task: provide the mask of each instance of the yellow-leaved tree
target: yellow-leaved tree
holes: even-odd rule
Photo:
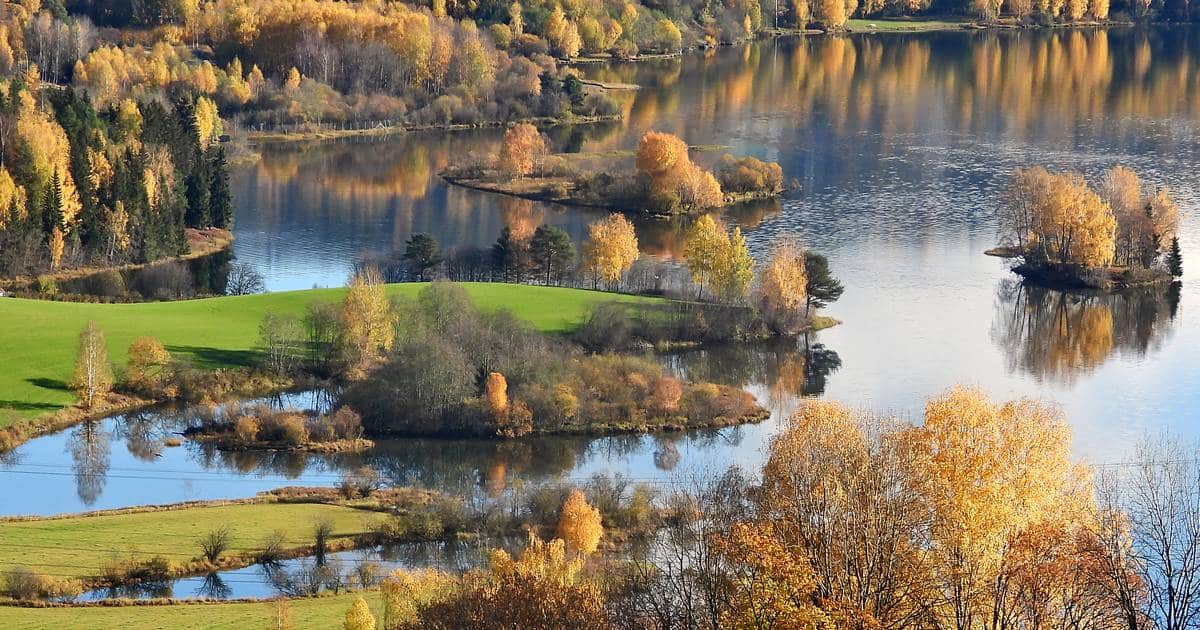
[[[126,385],[138,391],[144,391],[153,390],[159,383],[162,376],[169,366],[172,357],[160,340],[152,336],[144,336],[137,338],[128,348],[128,363],[125,378]]]
[[[593,286],[597,287],[601,281],[612,287],[618,287],[625,274],[639,257],[638,242],[635,229],[631,222],[622,215],[614,213],[605,219],[591,223],[588,227],[588,240],[584,243],[581,265],[586,274],[593,278]]]
[[[359,596],[355,600],[351,607],[347,612],[344,619],[343,626],[344,630],[375,630],[376,626],[376,621],[370,610],[369,606],[363,597]]]
[[[728,236],[723,226],[710,215],[704,215],[695,221],[685,235],[683,255],[693,280],[698,286],[699,297],[703,297],[705,288],[714,285],[719,274],[719,268],[729,244]]]
[[[74,373],[70,385],[85,406],[91,408],[97,400],[111,390],[113,383],[113,375],[103,331],[95,323],[89,321],[80,333]]]
[[[525,177],[531,174],[544,158],[547,151],[545,141],[534,125],[527,123],[520,123],[509,128],[503,136],[499,152],[497,156],[497,168],[510,177]]]
[[[195,106],[195,126],[199,143],[202,148],[207,148],[216,141],[223,134],[222,123],[215,101],[203,96],[197,99]]]
[[[350,284],[343,302],[342,313],[345,346],[350,363],[348,372],[351,377],[360,377],[381,358],[381,354],[392,347],[395,336],[396,317],[387,298],[380,273],[374,269],[368,269],[355,275]]]
[[[589,504],[583,492],[578,489],[573,489],[564,501],[556,531],[556,537],[565,542],[568,551],[582,555],[589,555],[595,551],[603,534],[602,520],[598,509]]]
[[[806,252],[796,239],[784,238],[773,244],[770,260],[760,269],[757,290],[757,302],[760,313],[768,325],[778,332],[787,332],[805,324],[803,320],[807,294],[807,285]]]

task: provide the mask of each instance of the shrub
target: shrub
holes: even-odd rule
[[[5,576],[5,591],[10,597],[20,600],[33,600],[40,597],[43,577],[27,567],[17,566],[9,570]]]
[[[381,480],[380,474],[371,466],[363,466],[345,473],[341,478],[340,489],[345,498],[350,499],[361,496],[365,497],[380,486]]]
[[[305,424],[309,440],[317,443],[330,442],[336,439],[336,433],[332,424],[328,417],[323,415],[319,415],[306,418]]]
[[[778,163],[767,163],[750,156],[739,158],[726,154],[722,158],[716,170],[716,176],[723,190],[734,192],[772,192],[782,189],[783,183],[783,171]]]
[[[361,438],[363,434],[362,420],[358,413],[346,406],[342,406],[336,410],[330,419],[334,432],[339,439],[348,439],[352,440]]]
[[[252,416],[245,415],[237,418],[234,424],[234,435],[237,440],[242,443],[251,443],[257,441],[259,433],[259,424],[258,419]]]
[[[260,425],[259,436],[266,441],[289,446],[299,446],[305,444],[308,440],[308,434],[303,415],[292,413],[280,413],[266,416],[259,419]]]
[[[232,535],[230,530],[226,527],[222,527],[211,531],[201,537],[198,541],[202,553],[202,557],[211,563],[215,563],[224,552],[229,548],[232,541]]]

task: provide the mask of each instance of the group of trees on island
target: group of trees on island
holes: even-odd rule
[[[1034,266],[1042,264],[1074,265],[1086,269],[1120,268],[1134,270],[1160,269],[1175,277],[1182,275],[1182,257],[1176,233],[1179,220],[1179,211],[1169,192],[1164,187],[1146,187],[1132,170],[1119,165],[1106,172],[1097,189],[1090,187],[1082,176],[1075,172],[1052,173],[1039,166],[1015,170],[1005,191],[1000,217],[1003,237],[1018,255]]]
[[[714,172],[691,160],[688,144],[671,133],[648,131],[640,138],[632,169],[620,170],[624,165],[621,157],[581,154],[550,154],[546,140],[531,123],[519,123],[506,130],[496,154],[442,172],[447,181],[516,197],[549,200],[570,204],[658,215],[673,215],[703,212],[740,202],[777,196],[784,191],[782,167],[776,163],[767,163],[752,157],[722,156]]]

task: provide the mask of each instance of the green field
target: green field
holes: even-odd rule
[[[267,311],[300,314],[311,301],[340,301],[345,289],[336,288],[171,302],[127,304],[89,304],[0,298],[0,347],[5,363],[0,373],[0,410],[11,409],[17,413],[0,413],[0,428],[19,420],[59,410],[76,400],[66,386],[71,376],[79,331],[90,320],[96,322],[106,333],[111,359],[118,364],[125,363],[127,346],[139,335],[156,335],[174,355],[192,360],[200,368],[247,366],[255,360],[259,323]],[[507,284],[462,284],[481,310],[507,309],[544,332],[563,332],[582,321],[591,305],[604,300],[647,301],[655,299],[573,289]],[[389,285],[391,295],[413,297],[425,284]]]
[[[27,630],[63,630],[109,628],[128,630],[163,629],[266,630],[276,627],[274,623],[275,604],[271,602],[251,603],[192,604],[184,605],[70,608],[24,608],[0,606],[0,628],[19,628]],[[358,594],[344,594],[335,596],[290,600],[291,617],[295,630],[327,630],[341,628],[344,616]],[[378,591],[363,592],[377,620],[381,620],[382,608]]]
[[[75,578],[99,575],[101,564],[114,558],[145,560],[158,554],[176,564],[186,564],[200,557],[198,537],[223,526],[231,529],[232,541],[228,554],[248,554],[259,550],[264,539],[273,532],[279,531],[286,537],[285,548],[296,548],[313,544],[313,527],[318,521],[329,520],[334,524],[335,538],[367,532],[372,524],[386,518],[383,514],[336,505],[293,503],[265,503],[228,505],[23,521],[0,522],[0,572],[19,564],[51,576]]]

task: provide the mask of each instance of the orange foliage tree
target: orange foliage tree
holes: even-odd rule
[[[566,544],[568,550],[581,555],[589,555],[595,551],[603,534],[603,528],[599,511],[588,503],[582,491],[574,488],[569,494],[562,507],[560,518],[555,535]]]
[[[503,136],[497,160],[497,168],[511,177],[524,177],[533,173],[536,166],[544,157],[547,150],[544,140],[534,125],[527,123],[520,123],[509,128]]]

